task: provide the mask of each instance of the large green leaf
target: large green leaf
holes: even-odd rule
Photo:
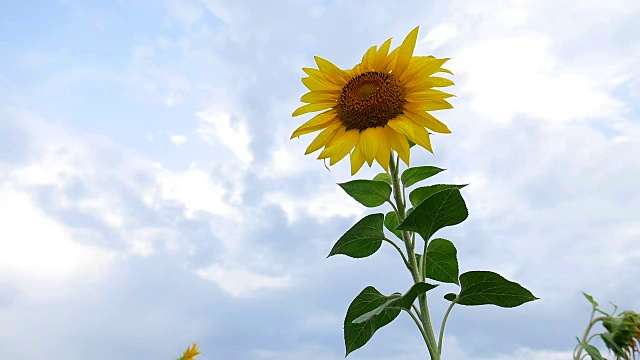
[[[414,302],[418,296],[428,291],[437,287],[438,285],[431,284],[423,282],[418,282],[413,285],[406,293],[392,306],[410,310],[411,306]]]
[[[398,293],[386,298],[390,299],[384,303],[376,308],[360,316],[352,321],[352,323],[363,323],[370,320],[375,316],[380,314],[386,309],[391,307],[400,300],[401,294]]]
[[[363,205],[369,207],[376,207],[381,205],[389,199],[392,192],[391,186],[387,183],[383,181],[363,180],[353,180],[348,182],[339,184],[343,189],[348,194]]]
[[[438,238],[430,241],[427,249],[426,270],[426,274],[428,278],[442,282],[458,284],[458,279],[459,271],[457,257],[457,251],[453,243],[449,240]]]
[[[506,308],[515,307],[537,299],[531,292],[517,283],[508,280],[496,273],[488,271],[470,271],[460,275],[460,281],[462,289],[458,295],[456,303],[470,306],[490,304]]]
[[[405,230],[417,232],[426,241],[437,231],[442,228],[458,224],[465,220],[468,216],[468,212],[464,201],[458,189],[456,188],[450,188],[433,194],[419,204],[405,219],[397,228],[399,230]]]
[[[396,308],[379,308],[387,303],[391,300],[397,299],[396,295],[389,297],[383,295],[372,286],[368,286],[353,300],[348,309],[344,322],[344,335],[346,355],[366,344],[377,330],[394,320],[401,311]],[[380,311],[364,321],[354,323],[354,320],[361,318],[364,314]]]
[[[389,211],[391,212],[387,213],[384,219],[384,225],[386,228],[400,239],[402,240],[402,235],[401,231],[397,230],[396,229],[399,224],[398,221],[397,214],[393,211]]]
[[[441,172],[445,170],[443,169],[431,166],[420,166],[406,169],[401,176],[401,180],[405,187],[409,187],[420,181],[424,180]]]
[[[329,256],[339,254],[343,254],[355,258],[361,258],[369,256],[375,253],[381,246],[382,242],[385,237],[383,230],[383,224],[384,214],[377,213],[366,216],[349,229],[335,244],[331,250]]]
[[[435,185],[426,186],[414,189],[410,194],[409,197],[411,203],[414,207],[418,205],[427,198],[438,192],[445,190],[454,188],[461,189],[468,185],[466,184],[459,185],[453,184],[437,184]]]

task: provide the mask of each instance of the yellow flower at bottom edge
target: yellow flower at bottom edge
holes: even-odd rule
[[[400,46],[390,52],[391,38],[384,42],[380,47],[374,46],[370,47],[359,64],[350,70],[343,70],[323,58],[315,57],[318,68],[302,68],[308,77],[302,78],[302,82],[311,91],[302,96],[301,101],[307,103],[294,111],[293,116],[298,116],[306,113],[322,111],[293,132],[291,138],[322,130],[306,149],[306,155],[323,148],[318,159],[330,159],[331,166],[350,154],[352,176],[358,172],[366,160],[370,167],[375,159],[387,172],[391,151],[395,150],[408,166],[410,159],[410,149],[407,139],[433,152],[427,129],[440,133],[451,133],[448,127],[427,112],[453,108],[445,99],[455,96],[432,88],[454,85],[451,80],[433,75],[439,72],[452,73],[441,67],[448,59],[438,59],[431,56],[413,56],[419,26],[409,33]]]
[[[193,346],[187,349],[180,359],[181,360],[194,360],[196,355],[199,355],[200,353],[197,348],[197,344],[193,344]]]

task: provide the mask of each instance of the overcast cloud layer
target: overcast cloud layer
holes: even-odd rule
[[[421,25],[416,54],[452,58],[454,109],[437,114],[454,132],[432,137],[436,155],[414,148],[413,165],[434,165],[448,169],[435,179],[444,183],[471,183],[462,192],[471,213],[467,222],[438,233],[457,244],[461,270],[492,270],[524,285],[542,299],[515,309],[455,307],[449,320],[443,356],[452,360],[568,360],[577,336],[585,329],[590,308],[579,292],[588,291],[604,304],[611,300],[624,309],[640,310],[639,264],[640,256],[640,106],[640,3],[633,0],[585,1],[247,1],[191,0],[94,2],[62,1],[5,1],[0,12],[0,198],[0,359],[173,359],[194,340],[201,344],[201,359],[276,360],[335,360],[345,358],[341,324],[349,303],[364,286],[373,285],[385,293],[406,290],[412,281],[389,246],[367,259],[325,258],[336,239],[371,209],[364,209],[335,185],[350,179],[348,161],[327,169],[315,157],[302,155],[312,136],[289,140],[289,135],[304,119],[290,117],[304,91],[301,67],[314,66],[313,55],[319,55],[346,69],[354,66],[368,47],[394,36],[396,45],[414,26]],[[423,359],[428,355],[411,320],[403,314],[348,359]],[[433,315],[439,324],[446,303],[440,297],[454,288],[443,285],[432,294]],[[370,178],[381,170],[365,167],[357,178]]]

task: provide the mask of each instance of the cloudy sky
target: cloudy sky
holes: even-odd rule
[[[435,179],[445,183],[471,183],[462,192],[471,213],[466,222],[438,233],[456,243],[462,270],[492,270],[524,285],[542,299],[512,310],[492,307],[454,307],[447,330],[443,357],[454,360],[567,360],[588,319],[590,307],[579,292],[588,291],[604,304],[611,300],[625,309],[640,310],[639,264],[640,256],[640,105],[640,3],[634,0],[532,1],[321,1],[153,0],[111,1],[4,1],[0,17],[0,359],[174,359],[190,342],[199,341],[203,360],[224,359],[254,360],[343,359],[342,319],[351,299],[369,284],[386,293],[405,290],[412,281],[393,250],[386,246],[369,259],[325,258],[337,237],[372,209],[364,209],[335,185],[350,180],[348,161],[327,169],[315,157],[302,155],[312,136],[289,140],[289,135],[304,119],[290,117],[304,91],[301,67],[314,66],[313,55],[325,57],[343,68],[352,68],[368,47],[393,36],[397,44],[414,26],[421,25],[416,54],[452,58],[447,67],[454,72],[454,109],[437,114],[454,132],[432,137],[435,155],[414,148],[413,163],[448,168]],[[348,359],[424,359],[428,355],[411,320],[404,313]],[[439,324],[445,305],[442,295],[455,289],[444,284],[432,294],[433,315]],[[365,167],[357,178],[372,178],[380,169]]]

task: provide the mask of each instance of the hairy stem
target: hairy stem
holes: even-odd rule
[[[444,316],[441,324],[438,343],[438,347],[439,355],[441,355],[442,351],[442,346],[443,338],[446,322],[450,313],[452,309],[455,304],[455,301],[452,301],[446,312]]]
[[[582,344],[587,344],[589,340],[588,339],[589,334],[592,328],[596,323],[605,319],[605,317],[602,317],[594,318],[595,312],[598,310],[594,308],[591,314],[589,324],[586,329],[581,340],[581,344],[579,344],[578,345],[577,353],[575,353],[574,358],[576,360],[581,359],[581,355],[584,348]]]
[[[426,294],[421,294],[418,299],[420,310],[420,320],[424,334],[424,338],[430,355],[432,360],[440,360],[440,356],[428,310]],[[392,182],[393,195],[396,205],[398,221],[400,223],[404,222],[405,216],[406,205],[403,197],[404,187],[400,184],[398,162],[394,161],[393,153],[390,157],[390,164],[389,164]],[[424,278],[417,263],[415,255],[414,244],[408,231],[402,230],[402,236],[407,252],[410,268],[414,283],[422,282]]]

